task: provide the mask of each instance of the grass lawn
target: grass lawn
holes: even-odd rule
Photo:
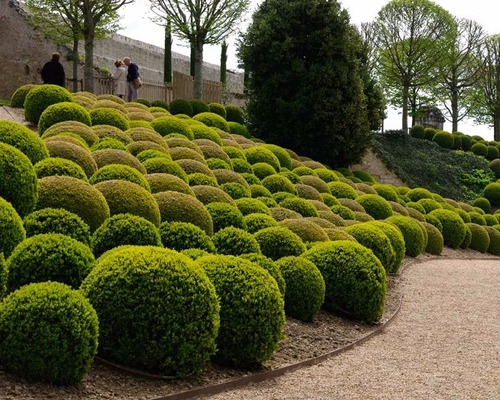
[[[10,105],[11,104],[10,100],[0,100],[0,106],[6,105]]]

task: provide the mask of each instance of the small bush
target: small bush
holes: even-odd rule
[[[490,201],[491,205],[496,206],[500,206],[500,183],[490,183],[484,188],[483,193],[483,197]]]
[[[328,241],[329,239],[327,235],[321,227],[315,223],[309,220],[302,218],[298,219],[285,219],[278,224],[290,230],[296,234],[301,238],[304,243],[321,242]]]
[[[284,176],[278,174],[274,174],[264,178],[262,181],[262,185],[272,193],[283,192],[287,192],[293,194],[297,194],[297,191],[292,182]]]
[[[491,210],[491,205],[488,199],[487,199],[483,197],[478,197],[480,198],[475,199],[472,204],[474,207],[478,207],[482,209],[485,213],[489,213]]]
[[[435,255],[440,255],[442,252],[444,243],[444,239],[441,233],[438,228],[431,224],[426,222],[421,223],[427,231],[428,239],[426,248],[425,252]]]
[[[490,214],[486,214],[483,216],[485,220],[487,226],[493,226],[498,224],[498,219],[494,216]]]
[[[356,199],[358,196],[356,190],[349,185],[343,182],[334,182],[336,181],[328,183],[328,186],[332,195],[338,198],[343,198]]]
[[[169,105],[169,110],[173,115],[180,114],[184,114],[189,116],[193,116],[193,109],[191,104],[189,101],[181,99],[174,99]]]
[[[83,169],[79,165],[74,162],[67,159],[61,158],[51,157],[40,161],[34,166],[36,173],[38,179],[49,176],[58,175],[70,176],[84,181],[88,180],[86,175]]]
[[[226,203],[231,205],[235,205],[235,201],[225,192],[221,188],[205,185],[193,186],[192,190],[197,199],[202,203],[206,205],[216,202]]]
[[[488,248],[487,252],[494,255],[499,255],[500,253],[500,231],[490,226],[483,227],[488,233],[490,240],[490,244]]]
[[[263,163],[257,163],[252,165],[251,167],[255,176],[262,180],[269,176],[275,175],[277,171],[270,165],[266,163],[262,162]]]
[[[181,134],[186,138],[190,140],[194,139],[193,133],[190,127],[186,122],[181,119],[170,116],[158,118],[152,121],[151,124],[154,130],[163,136],[166,136],[173,133]]]
[[[47,109],[50,105],[63,102],[72,102],[73,98],[70,92],[64,88],[56,85],[40,85],[30,90],[26,96],[24,104],[25,114],[25,118],[30,122],[37,125],[40,117],[45,109]]]
[[[91,151],[95,151],[104,149],[108,149],[108,148],[121,150],[125,151],[130,152],[130,151],[125,144],[121,141],[117,139],[114,139],[110,137],[104,137],[106,138],[100,139],[90,148]]]
[[[169,104],[164,101],[160,100],[156,100],[152,102],[151,101],[151,106],[154,107],[158,107],[162,108],[167,111],[169,111]]]
[[[436,227],[441,233],[443,229],[443,227],[439,219],[434,216],[429,215],[425,215],[425,222],[429,223]],[[470,222],[470,220],[466,222]]]
[[[274,153],[270,150],[262,146],[252,147],[244,150],[245,155],[248,162],[253,165],[259,163],[266,163],[273,167],[275,171],[280,171],[280,164],[279,160]]]
[[[378,195],[373,195],[368,194],[357,197],[356,200],[366,211],[370,215],[374,218],[379,220],[381,219],[385,219],[393,215],[392,209],[389,203],[382,197]]]
[[[237,200],[236,201],[236,205],[243,215],[247,215],[253,213],[260,213],[269,215],[271,214],[268,206],[261,201],[257,199],[249,198],[242,198]]]
[[[495,146],[487,146],[487,154],[486,158],[490,161],[494,160],[499,158],[500,154],[499,149]]]
[[[467,225],[471,232],[471,241],[468,247],[479,252],[486,253],[490,244],[490,237],[487,232],[485,228],[477,224],[473,223],[468,223]]]
[[[202,173],[194,173],[187,176],[187,180],[189,184],[191,187],[203,185],[206,186],[218,187],[218,184],[215,178],[206,175]]]
[[[200,122],[204,123],[206,126],[213,127],[220,129],[226,132],[229,132],[229,126],[227,122],[224,118],[217,114],[209,112],[204,112],[194,116],[193,119]]]
[[[169,174],[174,175],[180,178],[185,181],[187,181],[187,175],[185,171],[181,167],[178,163],[174,162],[162,157],[155,157],[147,160],[143,162],[143,165],[146,170],[148,174]]]
[[[156,173],[154,174],[149,174],[145,176],[152,193],[156,193],[166,191],[174,191],[183,193],[191,195],[194,195],[193,191],[185,181],[178,177],[174,175],[161,173]]]
[[[59,102],[61,103],[52,104],[43,111],[38,122],[38,129],[40,136],[51,126],[57,123],[67,121],[77,121],[89,126],[91,125],[91,120],[89,112],[81,106],[73,102]]]
[[[76,135],[82,139],[88,146],[92,146],[99,138],[99,137],[95,130],[84,124],[80,122],[74,121],[68,121],[64,122],[60,122],[53,125],[44,132],[41,139],[46,139],[50,137],[57,136],[63,134],[68,134],[68,133]],[[122,132],[118,128],[112,127],[119,132]],[[108,128],[105,129],[108,131]]]
[[[52,141],[46,144],[51,158],[63,158],[71,161],[79,165],[84,171],[86,176],[89,177],[93,175],[98,168],[96,162],[89,151],[77,145],[61,141]]]
[[[476,143],[471,147],[471,151],[475,154],[479,156],[487,157],[488,153],[488,149],[487,146],[482,143]]]
[[[218,254],[232,255],[236,256],[249,253],[260,253],[260,247],[253,235],[241,229],[231,226],[220,230],[213,237],[213,241]]]
[[[425,128],[424,132],[425,136],[424,138],[427,140],[432,141],[437,131],[435,129],[431,128]]]
[[[188,100],[192,108],[193,112],[192,114],[193,116],[204,112],[208,112],[210,111],[209,106],[207,103],[201,100],[192,98],[194,99],[192,99]]]
[[[260,247],[262,254],[274,260],[277,260],[283,257],[290,256],[299,256],[307,249],[300,237],[288,229],[283,227],[270,227],[259,231],[254,235]]]
[[[424,213],[427,214],[436,209],[440,209],[444,207],[443,206],[435,200],[426,198],[422,199],[420,199],[417,203],[421,205],[424,210]]]
[[[224,161],[218,158],[209,158],[207,159],[206,160],[207,165],[212,171],[215,170],[220,169],[231,170],[233,169],[231,165]]]
[[[229,121],[238,122],[236,123],[244,124],[244,114],[243,110],[239,107],[235,105],[226,105],[225,108],[227,116],[226,115],[226,120]]]
[[[0,305],[0,361],[7,370],[31,380],[47,382],[53,384],[79,384],[89,370],[97,350],[98,324],[97,315],[87,299],[78,291],[72,290],[66,285],[55,282],[45,282],[25,286],[8,296]]]
[[[27,85],[20,86],[13,94],[11,98],[11,107],[18,108],[23,108],[25,99],[30,90],[38,86],[39,85],[33,84],[25,84]]]
[[[412,189],[407,192],[407,196],[410,198],[412,202],[417,202],[421,199],[426,198],[433,199],[432,193],[426,189],[422,188],[414,188],[416,189]]]
[[[247,127],[239,123],[230,121],[231,122],[228,122],[229,131],[231,134],[235,134],[243,136],[248,138],[252,137],[247,128]]]
[[[405,243],[406,254],[412,257],[416,257],[424,251],[426,246],[425,241],[425,237],[422,229],[418,222],[413,219],[409,217],[399,216],[394,216],[387,219],[386,221],[396,226],[400,230],[403,235]]]
[[[5,120],[1,120],[0,123],[0,142],[8,144],[16,148],[28,157],[33,164],[35,164],[41,160],[47,158],[49,155],[45,143],[32,131],[28,128],[18,123]]]
[[[219,103],[210,103],[209,105],[208,103],[209,111],[209,112],[217,114],[226,119],[227,114],[225,109],[223,105]]]
[[[247,231],[253,234],[257,232],[262,229],[268,228],[269,227],[273,227],[278,225],[276,221],[272,216],[264,214],[256,213],[252,213],[254,214],[249,214],[243,217],[243,222],[245,227]]]
[[[318,212],[316,208],[310,203],[306,200],[301,198],[288,198],[280,202],[280,206],[286,208],[290,209],[299,213],[304,217],[318,217]]]
[[[9,256],[16,246],[24,240],[26,236],[22,220],[12,205],[12,204],[0,197],[0,225],[2,228],[0,231],[0,253],[7,257]]]
[[[214,130],[209,127],[202,124],[198,125],[192,125],[191,128],[192,132],[193,130],[194,139],[207,139],[212,141],[220,146],[222,146],[222,142],[220,137],[215,130]]]
[[[400,267],[405,256],[406,248],[403,234],[401,232],[398,228],[391,224],[386,222],[380,221],[371,221],[369,224],[376,227],[382,231],[387,237],[390,241],[395,255],[395,259],[391,270],[386,272],[397,273]]]
[[[92,125],[108,125],[115,126],[125,132],[129,128],[129,122],[127,118],[117,110],[109,108],[97,108],[91,110],[90,114]]]
[[[90,182],[91,184],[95,184],[106,181],[115,180],[121,180],[131,182],[136,184],[140,186],[149,192],[151,191],[149,184],[143,175],[135,169],[125,165],[111,164],[101,168],[91,177]]]
[[[500,158],[498,158],[490,162],[489,166],[491,170],[495,173],[495,177],[498,178],[500,178]]]
[[[410,128],[410,135],[415,138],[420,139],[424,139],[425,137],[425,128],[421,125],[416,124]]]
[[[239,209],[232,205],[228,204],[224,202],[212,202],[206,206],[207,210],[210,214],[213,222],[213,229],[215,233],[225,228],[232,227],[244,229],[246,226],[243,215]]]
[[[454,137],[450,133],[442,131],[437,131],[432,140],[433,141],[435,142],[440,146],[447,149],[452,149],[454,145]]]
[[[388,201],[392,201],[397,202],[399,197],[397,192],[396,191],[393,186],[384,184],[375,184],[371,187],[377,192],[375,193],[382,197]]]
[[[354,212],[347,207],[340,205],[335,205],[331,207],[330,206],[331,211],[336,214],[340,216],[342,218],[346,220],[355,220],[356,216],[355,212]]]
[[[443,227],[443,231],[444,243],[448,246],[452,248],[458,248],[463,241],[465,237],[465,225],[463,221],[458,214],[452,211],[448,210],[441,209],[437,209],[428,214],[439,219]]]

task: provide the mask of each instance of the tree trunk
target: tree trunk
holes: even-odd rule
[[[409,89],[408,85],[404,84],[403,88],[402,105],[402,129],[404,133],[408,133],[408,101]]]
[[[494,141],[500,141],[500,108],[496,108],[495,110],[494,117]]]
[[[195,43],[191,43],[190,62],[190,74],[193,78],[195,75],[195,62],[196,58],[195,47]]]
[[[78,45],[79,41],[76,37],[73,41],[72,62],[73,73],[72,74],[73,83],[72,88],[73,92],[77,92],[79,91],[78,84],[78,72],[79,56]]]
[[[221,50],[220,73],[220,83],[221,81],[223,87],[225,88],[227,83],[227,71],[226,73],[227,65],[227,52],[228,46],[226,42],[225,41],[222,43]]]
[[[94,32],[92,28],[92,30],[85,33],[85,57],[84,80],[84,90],[91,92],[93,92],[93,69],[94,71],[93,64],[94,36]]]
[[[195,51],[195,78],[194,93],[194,97],[198,99],[202,99],[202,94],[203,86],[202,88],[203,76],[203,69],[202,71],[203,65],[203,41],[201,38],[197,38],[196,42]]]
[[[452,132],[457,132],[458,130],[458,117],[459,119],[458,110],[458,94],[456,90],[452,91],[451,101],[452,121]]]
[[[168,83],[172,83],[172,45],[171,26],[170,21],[165,27],[165,41],[164,64],[164,82]]]

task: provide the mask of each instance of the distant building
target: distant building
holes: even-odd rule
[[[424,113],[423,117],[415,118],[415,124],[421,125],[425,128],[432,128],[438,130],[443,130],[444,126],[445,119],[440,109],[433,106],[424,107],[420,110]]]

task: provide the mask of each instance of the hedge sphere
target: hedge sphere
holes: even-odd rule
[[[490,226],[489,226],[482,227],[487,231],[490,238],[490,244],[487,251],[491,254],[495,255],[499,255],[500,253],[500,231]]]
[[[276,226],[263,229],[259,231],[254,235],[260,247],[262,254],[274,260],[277,260],[283,257],[290,256],[299,256],[307,249],[300,237],[288,229],[283,227]]]
[[[78,291],[58,282],[44,282],[25,286],[8,296],[0,305],[0,363],[9,371],[28,379],[56,384],[79,384],[90,368],[97,350],[99,326],[96,313],[86,298]]]
[[[52,104],[43,111],[38,122],[38,129],[40,136],[51,126],[57,123],[67,121],[77,121],[89,126],[91,125],[91,120],[89,112],[83,107],[73,102],[59,102],[61,103]]]
[[[264,214],[258,213],[254,213],[243,216],[243,222],[246,227],[246,230],[251,233],[255,233],[262,229],[270,227],[277,226],[278,224],[272,216]]]
[[[485,228],[477,224],[473,223],[466,223],[471,232],[471,241],[468,247],[479,252],[486,253],[490,244],[490,237],[488,233]]]
[[[230,226],[220,230],[213,235],[213,241],[218,254],[232,255],[236,256],[248,253],[260,253],[260,248],[258,243],[252,234],[245,231],[245,230]]]
[[[455,249],[458,248],[463,241],[465,237],[465,225],[463,221],[458,214],[453,211],[441,209],[437,209],[428,214],[439,219],[443,227],[443,235],[445,244],[450,247]]]
[[[356,190],[346,183],[333,181],[328,183],[328,186],[330,190],[332,195],[338,198],[343,198],[356,199],[356,197],[358,197]]]
[[[56,233],[68,236],[81,242],[90,247],[90,230],[88,225],[77,215],[64,209],[44,208],[30,214],[24,218],[23,223],[26,230],[26,236],[30,237],[41,234]]]
[[[236,134],[249,138],[252,136],[249,132],[247,127],[243,125],[236,122],[229,121],[228,123],[229,131],[232,134]]]
[[[4,143],[0,143],[0,196],[11,203],[18,213],[23,217],[33,210],[38,198],[38,182],[35,170],[32,164],[26,155],[14,147]]]
[[[262,185],[272,193],[282,192],[286,192],[294,194],[294,195],[298,193],[293,183],[289,179],[284,176],[278,174],[274,174],[264,178],[262,181]]]
[[[135,169],[129,166],[120,164],[110,164],[101,168],[92,175],[89,182],[94,185],[101,182],[112,180],[122,180],[126,181],[131,182],[140,186],[144,189],[150,192],[151,190],[150,186],[144,175]]]
[[[211,239],[207,234],[207,233],[197,226],[191,223],[181,222],[163,222],[160,227],[160,231],[161,241],[165,247],[174,250],[180,251],[194,248],[204,250],[210,253],[215,253],[215,248]]]
[[[239,107],[235,105],[227,105],[225,106],[226,114],[226,120],[229,121],[238,122],[236,123],[244,124],[244,114],[243,110]]]
[[[152,194],[140,186],[134,183],[122,180],[108,180],[96,184],[95,188],[101,192],[109,206],[111,215],[131,213],[130,214],[140,216],[151,222],[156,226],[160,226],[160,211],[156,202]]]
[[[407,196],[411,199],[412,202],[417,202],[421,199],[426,198],[432,199],[433,197],[431,192],[426,189],[422,188],[414,188],[416,189],[412,189],[407,192]]]
[[[124,131],[129,130],[129,122],[127,118],[120,111],[110,108],[98,108],[90,110],[90,114],[92,125],[109,125],[114,126]]]
[[[495,177],[498,178],[500,178],[500,159],[496,159],[492,161],[491,161],[489,165],[490,169],[495,173]]]
[[[298,219],[285,219],[278,224],[290,230],[296,234],[301,238],[304,243],[317,242],[322,242],[330,240],[327,235],[322,228],[315,223],[309,220],[302,218]]]
[[[93,268],[95,261],[91,251],[86,245],[70,237],[60,234],[51,233],[38,235],[28,238],[17,246],[7,260],[7,266],[9,271],[8,280],[8,290],[13,291],[26,284],[47,281],[58,281],[69,285],[77,289],[83,280]]]
[[[351,314],[355,317],[370,323],[378,320],[382,316],[387,288],[387,280],[384,268],[372,251],[357,243],[350,241],[340,241],[321,243],[306,252],[303,257],[315,264],[323,276],[325,283],[325,305],[328,310],[342,310]]]
[[[63,121],[65,122],[60,122],[53,125],[44,132],[41,139],[47,139],[56,136],[69,134],[76,135],[77,138],[79,138],[89,146],[91,146],[99,140],[98,131],[90,127],[83,123],[76,121]],[[123,135],[123,133],[119,129],[114,127],[109,128],[115,129]],[[109,132],[106,125],[106,132]],[[101,129],[104,126],[100,126]]]
[[[17,245],[25,239],[26,235],[22,220],[12,205],[7,201],[0,197],[0,225],[2,228],[0,231],[0,252],[6,257],[8,257]]]
[[[30,90],[38,86],[39,85],[33,84],[25,84],[27,85],[20,86],[13,94],[11,98],[11,107],[18,108],[23,108],[25,99]]]
[[[117,214],[105,221],[94,233],[92,237],[92,249],[96,257],[98,257],[107,251],[123,245],[152,246],[162,246],[160,235],[157,227],[151,222],[140,216],[129,214]]]
[[[170,191],[166,191],[154,194],[154,197],[159,206],[162,222],[169,221],[189,222],[201,228],[209,235],[213,235],[213,225],[211,217],[203,204],[194,197],[181,193]]]
[[[217,295],[220,300],[220,330],[216,341],[218,350],[215,356],[215,360],[223,364],[239,367],[254,367],[259,366],[270,358],[278,346],[279,341],[283,338],[283,331],[285,320],[283,300],[276,282],[267,271],[247,260],[235,256],[205,256],[196,261],[203,268],[214,285]]]
[[[162,157],[157,157],[148,159],[143,162],[143,165],[148,174],[169,174],[174,175],[180,178],[185,181],[187,181],[187,175],[185,171],[181,167],[178,163],[174,162]]]
[[[221,188],[205,185],[192,186],[192,190],[197,199],[202,203],[206,205],[210,204],[215,202],[226,203],[230,205],[235,205],[235,201],[225,192]]]
[[[50,208],[63,208],[77,215],[86,223],[87,223],[92,231],[96,230],[104,221],[110,217],[110,210],[105,198],[96,188],[87,183],[75,178],[64,176],[53,176],[44,178],[39,181],[39,198],[37,204],[37,209]]]
[[[427,232],[428,238],[427,245],[425,251],[430,254],[436,255],[440,255],[442,252],[444,243],[444,239],[441,233],[438,228],[431,224],[426,222],[422,223]]]
[[[273,167],[276,171],[280,171],[280,164],[279,159],[275,156],[273,152],[261,146],[256,147],[251,147],[244,150],[244,153],[248,162],[253,165],[259,163],[266,163]]]
[[[210,112],[215,113],[221,116],[226,119],[226,115],[227,117],[226,111],[223,105],[219,103],[210,103],[209,105],[208,103],[209,110]]]
[[[72,161],[80,166],[88,177],[92,176],[97,171],[98,167],[93,157],[89,151],[81,146],[63,141],[51,141],[47,143],[47,147],[52,158],[63,158]]]
[[[35,133],[25,126],[17,123],[5,120],[1,120],[0,123],[0,142],[8,144],[16,148],[28,157],[33,164],[35,164],[41,160],[49,157],[49,154],[45,144]]]
[[[378,195],[368,194],[357,197],[356,200],[365,210],[369,215],[378,220],[385,219],[393,215],[392,209],[389,203],[382,197]]]
[[[229,126],[227,122],[224,118],[217,114],[209,112],[204,112],[194,116],[193,119],[200,122],[204,123],[206,126],[213,127],[220,129],[226,132],[229,132]]]
[[[483,197],[484,197],[490,201],[491,205],[496,206],[500,206],[500,183],[489,183],[484,189],[483,193]]]
[[[186,138],[190,140],[194,139],[193,133],[190,127],[186,122],[181,119],[176,117],[169,116],[167,117],[161,117],[156,119],[151,122],[151,124],[154,130],[163,136],[173,133],[181,134]]]
[[[238,256],[255,264],[264,269],[273,277],[277,284],[282,298],[284,299],[286,288],[286,284],[281,273],[278,266],[276,266],[273,260],[267,257],[260,254],[254,253],[248,253]]]
[[[100,327],[99,344],[99,354],[109,360],[125,366],[146,370],[156,374],[183,376],[200,371],[208,360],[215,352],[215,341],[219,327],[219,306],[214,287],[203,270],[188,257],[171,250],[154,247],[130,246],[114,250],[111,254],[101,258],[96,267],[82,284],[81,291],[90,301],[97,313]]]
[[[251,169],[253,173],[257,178],[262,180],[269,176],[275,175],[278,171],[269,164],[264,162],[260,162],[252,165],[251,164]],[[247,161],[246,164],[250,165]]]
[[[424,139],[425,137],[425,128],[421,125],[416,124],[410,128],[410,135],[415,138],[420,139]]]
[[[213,229],[215,233],[227,227],[231,226],[244,229],[246,228],[243,215],[240,210],[236,207],[230,204],[223,202],[213,202],[206,205],[206,210],[210,213],[213,223]]]
[[[275,263],[279,268],[286,283],[285,302],[285,310],[286,314],[305,322],[313,321],[317,313],[323,304],[325,297],[325,283],[320,271],[311,261],[301,257],[283,257]]]
[[[70,160],[63,158],[54,157],[50,157],[36,163],[34,166],[36,173],[38,179],[49,176],[58,175],[70,176],[84,181],[88,181],[87,176],[82,168],[76,163]]]
[[[192,106],[189,101],[182,99],[175,99],[170,102],[169,106],[169,110],[173,115],[180,114],[184,114],[189,116],[193,116],[193,110]]]
[[[432,141],[436,143],[440,146],[447,149],[452,149],[455,141],[453,135],[447,132],[442,131],[438,131],[434,136],[432,140]]]
[[[112,149],[122,150],[125,151],[129,152],[130,151],[125,144],[121,141],[110,137],[106,137],[98,140],[95,144],[91,146],[90,150],[93,152],[94,151],[111,148]]]
[[[489,213],[491,210],[491,205],[488,199],[487,199],[483,197],[479,197],[474,200],[472,204],[474,207],[478,207],[482,209],[485,213]]]
[[[292,171],[292,163],[291,158],[287,151],[281,147],[276,145],[270,144],[264,144],[260,146],[269,150],[278,158],[281,167],[287,168]]]
[[[412,257],[416,257],[420,254],[425,250],[425,237],[421,227],[418,222],[413,219],[409,217],[401,216],[394,216],[387,219],[386,222],[393,224],[400,230],[403,235],[405,243],[406,254]]]
[[[396,273],[399,269],[405,256],[406,248],[403,234],[401,232],[398,228],[391,224],[386,222],[380,221],[371,221],[369,224],[376,227],[382,231],[387,236],[390,241],[395,254],[395,258],[394,263],[392,269],[387,272]]]
[[[487,157],[488,153],[488,149],[486,145],[482,143],[476,143],[471,147],[471,151],[475,154],[479,156]]]
[[[50,105],[62,102],[72,102],[73,98],[70,92],[64,88],[56,85],[41,85],[31,89],[26,96],[24,104],[25,114],[25,118],[30,122],[34,124],[38,124],[40,117],[45,109],[47,109]]]

